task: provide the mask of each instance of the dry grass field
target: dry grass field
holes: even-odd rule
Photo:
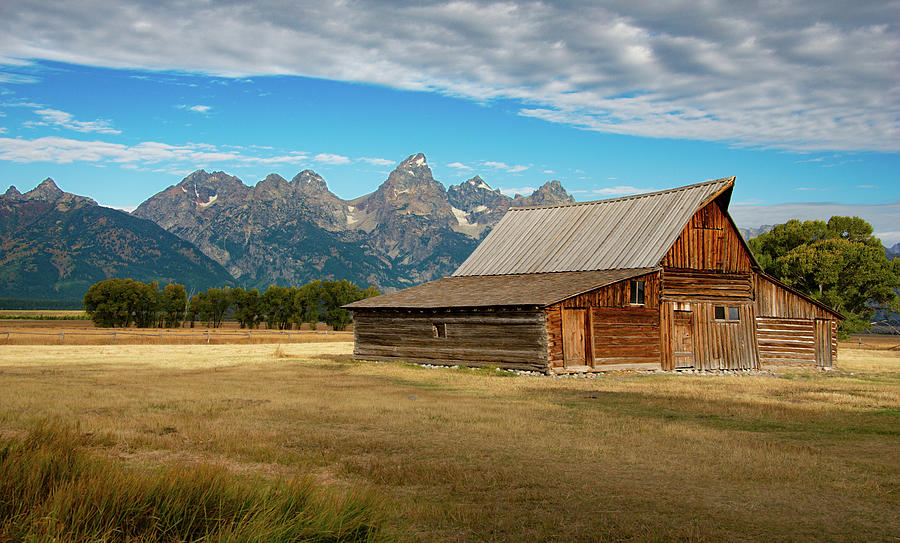
[[[840,349],[838,369],[825,372],[810,368],[770,368],[756,375],[611,374],[593,379],[514,376],[494,370],[429,369],[400,363],[352,362],[352,343],[272,345],[208,345],[0,346],[0,435],[22,436],[39,421],[57,420],[90,437],[94,454],[142,470],[172,465],[216,465],[244,478],[283,480],[310,475],[325,489],[372,492],[384,506],[388,531],[407,541],[898,541],[900,523],[900,353]]]
[[[237,322],[225,322],[221,328],[207,328],[201,325],[194,328],[185,327],[170,329],[148,328],[97,328],[90,320],[72,320],[0,319],[0,346],[11,345],[167,345],[211,344],[223,345],[240,344],[268,344],[353,341],[353,330],[336,332],[322,324],[314,331],[306,324],[299,330],[239,329]]]

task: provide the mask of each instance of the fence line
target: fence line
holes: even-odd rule
[[[0,331],[0,338],[4,335],[7,342],[14,336],[30,336],[59,337],[62,343],[67,336],[94,336],[111,337],[114,344],[120,336],[141,337],[147,337],[161,340],[168,339],[185,339],[196,338],[205,339],[207,344],[216,339],[224,339],[228,337],[244,338],[251,342],[255,338],[268,340],[283,338],[287,341],[309,338],[321,337],[321,341],[327,342],[330,334],[332,338],[346,336],[352,337],[352,332],[340,331],[285,331],[281,330],[227,331],[208,330],[195,332],[161,331],[154,333],[119,330],[115,330],[107,332],[89,332],[73,331],[51,332],[39,332],[11,330]]]

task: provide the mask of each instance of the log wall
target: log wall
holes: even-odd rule
[[[588,356],[583,370],[603,370],[617,368],[659,366],[660,357],[659,300],[659,273],[653,273],[603,287],[571,298],[546,308],[549,365],[557,371],[566,371],[565,356],[563,345],[562,313],[566,309],[587,309],[587,345],[585,351]],[[645,284],[645,305],[630,305],[630,284],[631,280],[643,280]]]
[[[544,312],[538,309],[483,311],[459,310],[453,311],[437,310],[412,312],[395,310],[358,310],[354,312],[354,358],[366,360],[403,360],[411,362],[455,365],[462,364],[473,366],[495,365],[503,368],[542,371],[547,369],[548,347]],[[435,338],[434,325],[445,324],[446,337]]]
[[[757,335],[759,339],[760,362],[768,364],[792,364],[803,363],[814,364],[816,360],[816,351],[814,321],[810,319],[793,319],[759,316],[757,320]]]
[[[751,258],[738,232],[715,200],[696,213],[679,236],[663,260],[662,265],[667,267],[685,269],[720,271],[726,273],[751,272]]]
[[[643,308],[598,308],[591,309],[592,318],[594,365],[602,369],[602,365],[617,364],[660,364],[659,326],[659,313],[657,309]]]
[[[781,364],[815,364],[823,366],[831,366],[837,361],[837,330],[838,318],[832,313],[762,275],[753,274],[757,320],[757,333],[760,338],[760,355],[762,363]],[[826,352],[830,345],[830,353]]]
[[[749,303],[753,298],[751,274],[747,273],[725,273],[665,268],[661,275],[660,284],[660,299],[665,302],[691,302],[702,301],[728,303]]]

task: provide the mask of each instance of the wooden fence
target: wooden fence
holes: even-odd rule
[[[84,344],[88,345],[103,344],[257,344],[326,342],[333,341],[353,341],[353,332],[341,331],[330,331],[230,330],[208,329],[193,331],[172,330],[166,329],[153,331],[149,330],[117,329],[98,331],[66,330],[32,330],[0,329],[0,344]]]

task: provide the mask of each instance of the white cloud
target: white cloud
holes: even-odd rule
[[[739,226],[749,228],[757,227],[761,225],[781,224],[792,218],[803,220],[826,220],[833,216],[858,216],[866,220],[873,226],[876,235],[888,246],[900,242],[900,231],[896,230],[900,222],[900,203],[876,205],[858,205],[823,202],[817,203],[789,203],[773,205],[748,205],[732,204],[728,210]]]
[[[387,3],[379,1],[296,3],[262,0],[250,4],[181,2],[173,0],[115,3],[93,0],[69,3],[52,0],[0,3],[0,57],[49,60],[110,67],[199,72],[227,77],[282,74],[369,83],[403,89],[434,92],[476,100],[509,99],[520,102],[522,115],[604,132],[664,138],[682,138],[798,150],[802,149],[900,151],[900,102],[897,98],[900,50],[896,2],[875,2],[850,10],[845,3],[804,0],[747,5],[722,2],[672,3],[666,2],[572,3],[525,0],[515,3],[480,3],[472,1]],[[0,78],[29,78],[4,71]]]
[[[358,159],[358,160],[377,166],[390,166],[394,164],[394,161],[382,158],[377,158],[363,157]]]
[[[121,131],[113,128],[108,120],[83,121],[77,121],[71,113],[55,109],[41,107],[34,112],[42,119],[39,121],[28,121],[23,123],[26,127],[47,126],[55,126],[85,133],[94,132],[105,134],[121,134]]]
[[[169,171],[174,168],[168,164],[179,164],[178,172],[187,167],[194,168],[214,163],[245,164],[295,163],[307,159],[306,155],[301,153],[290,153],[285,155],[267,156],[248,155],[235,151],[226,151],[209,144],[195,143],[176,145],[159,142],[143,142],[133,145],[100,141],[87,141],[56,137],[43,137],[35,139],[0,138],[0,159],[19,163],[48,162],[60,164],[77,162],[100,163],[104,162],[117,163],[122,167],[133,169],[153,164],[165,164],[157,170]]]
[[[447,164],[448,167],[460,170],[472,170],[473,168],[464,164],[460,162],[455,162]]]
[[[314,161],[325,164],[338,165],[347,164],[351,162],[348,157],[336,154],[324,153],[320,153],[313,157]]]
[[[554,174],[554,172],[555,171],[547,169],[549,170],[543,170],[543,173],[548,174]]]
[[[655,189],[649,188],[641,188],[630,186],[620,185],[620,186],[600,188],[591,191],[593,194],[611,197],[631,195],[643,193],[651,192]]]
[[[208,114],[211,110],[213,106],[205,105],[195,105],[191,106],[182,104],[182,105],[175,106],[179,109],[181,109],[202,114]]]
[[[527,187],[511,188],[499,188],[500,192],[508,196],[514,196],[517,194],[528,195],[532,193],[538,189],[534,187],[526,186]]]
[[[518,173],[526,170],[530,168],[530,166],[518,165],[514,165],[510,166],[504,162],[492,161],[483,161],[483,166],[497,169],[505,171],[509,173]]]

